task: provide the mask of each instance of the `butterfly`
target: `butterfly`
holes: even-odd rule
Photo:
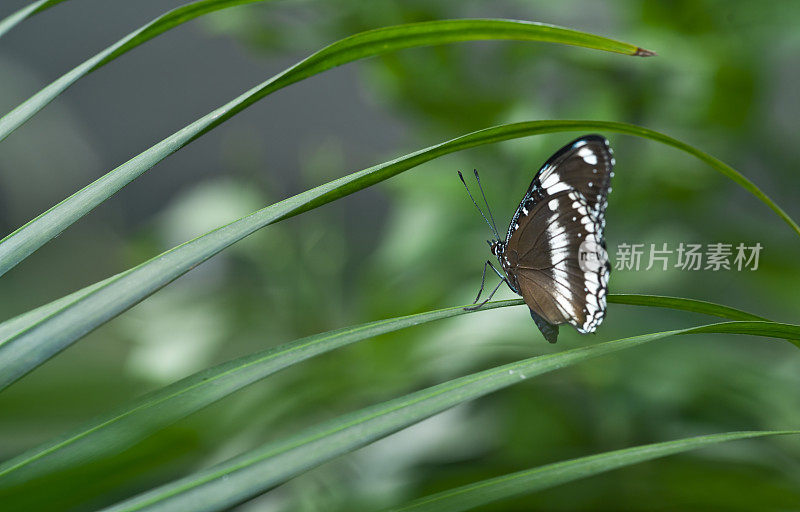
[[[488,259],[484,266],[481,287],[475,300],[469,310],[479,309],[489,300],[503,283],[523,298],[535,323],[548,342],[557,342],[559,324],[570,323],[581,333],[593,333],[605,317],[610,267],[604,237],[606,207],[615,160],[607,139],[598,135],[586,135],[567,144],[548,159],[535,175],[512,218],[504,239],[499,235],[477,171],[474,171],[491,223],[476,202],[459,171],[459,176],[474,204],[494,234],[494,240],[487,240],[492,254],[497,258],[502,273]],[[478,303],[484,289],[487,265],[502,279],[485,300]]]

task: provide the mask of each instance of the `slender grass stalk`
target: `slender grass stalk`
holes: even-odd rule
[[[117,274],[98,282],[32,310],[26,312],[0,323],[0,347],[9,339],[41,322],[54,313],[78,299],[85,296],[117,278],[121,274]]]
[[[731,320],[750,320],[771,321],[770,319],[734,308],[706,301],[686,298],[636,294],[609,294],[607,298],[609,303],[665,308],[705,314]],[[30,328],[72,302],[87,295],[120,276],[118,274],[39,307],[0,323],[0,345],[16,335]]]
[[[377,321],[311,336],[223,363],[194,374],[144,396],[133,402],[92,420],[84,426],[0,464],[0,490],[92,459],[119,452],[156,431],[251,384],[287,367],[341,347],[387,333],[438,320],[470,313],[462,305],[423,313]],[[480,311],[524,304],[521,300],[488,302]]]
[[[734,320],[770,321],[769,319],[731,307],[701,300],[677,297],[636,294],[609,294],[607,298],[608,303],[665,308],[698,313]],[[0,332],[4,326],[0,324]]]
[[[650,53],[636,46],[590,34],[550,25],[521,21],[482,19],[458,19],[425,22],[386,27],[355,34],[330,45],[211,112],[119,166],[30,221],[0,241],[0,276],[136,178],[176,151],[259,100],[278,90],[327,70],[350,62],[407,48],[480,40],[514,40],[558,43],[591,48],[632,55],[646,55]]]
[[[531,493],[635,464],[667,456],[703,448],[724,442],[769,436],[796,434],[800,434],[800,430],[785,430],[781,431],[754,431],[732,432],[691,437],[665,442],[649,444],[625,449],[617,450],[546,465],[474,483],[421,498],[401,507],[391,509],[391,512],[459,512],[469,510],[504,499]]]
[[[0,38],[2,36],[14,27],[31,16],[62,2],[66,0],[38,0],[16,11],[10,15],[0,20]]]
[[[38,112],[78,80],[138,46],[171,29],[205,14],[228,8],[268,0],[199,0],[171,10],[127,35],[118,41],[77,66],[51,83],[8,113],[0,119],[0,142],[4,139]]]
[[[0,342],[0,391],[86,334],[134,305],[227,247],[266,226],[310,210],[368,187],[435,158],[457,151],[485,144],[544,133],[581,130],[604,130],[649,138],[681,149],[701,159],[723,174],[734,179],[740,177],[751,192],[758,189],[729,166],[677,140],[647,129],[623,123],[595,121],[533,121],[496,126],[468,134],[340,178],[267,207],[176,247],[110,279],[89,292],[61,305],[60,309],[48,311],[48,316]],[[767,199],[774,209],[781,210]]]
[[[324,422],[278,441],[268,443],[227,461],[158,487],[105,509],[106,512],[165,512],[191,510],[195,512],[209,512],[223,510],[256,496],[314,467],[416,423],[454,406],[486,395],[544,373],[628,348],[676,335],[704,333],[731,333],[771,337],[800,336],[800,326],[763,322],[728,322],[685,329],[646,334],[522,360],[459,378]]]
[[[0,464],[0,491],[32,479],[101,457],[117,453],[164,427],[282,369],[323,353],[386,333],[437,320],[468,313],[460,306],[413,315],[378,321],[312,336],[224,363],[194,374],[90,421],[85,425]],[[639,295],[609,296],[609,302],[671,308],[737,319],[761,319],[754,315],[714,303],[669,297]],[[524,304],[521,299],[487,303],[480,311]],[[88,289],[75,293],[92,291]]]

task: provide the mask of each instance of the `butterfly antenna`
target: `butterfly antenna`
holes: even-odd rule
[[[486,216],[478,205],[465,182],[465,181],[461,172],[462,171],[458,171],[458,175],[468,194],[474,205],[487,224],[494,235],[499,239],[499,236],[497,235],[497,231],[492,224],[491,224]]]
[[[474,169],[474,174],[483,198],[492,223],[493,231],[498,240],[500,239],[492,212],[487,200],[483,189],[481,183],[477,169]]]

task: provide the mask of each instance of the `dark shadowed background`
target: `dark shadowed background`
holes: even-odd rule
[[[518,42],[471,43],[408,50],[334,69],[271,95],[161,163],[6,275],[0,288],[0,314],[8,318],[114,274],[233,219],[329,180],[476,129],[507,122],[542,119],[595,119],[635,123],[677,137],[725,161],[754,181],[794,218],[799,218],[800,3],[711,1],[295,1],[287,0],[240,7],[205,17],[168,32],[80,81],[0,145],[0,235],[6,234],[81,187],[173,132],[330,42],[362,30],[407,22],[463,17],[505,17],[553,23],[630,42],[659,52],[656,58],[640,59],[570,47]],[[496,144],[443,157],[367,190],[266,229],[244,240],[83,340],[0,395],[0,459],[11,457],[124,401],[215,363],[316,332],[470,302],[479,285],[488,231],[464,193],[455,171],[479,168],[498,223],[506,224],[536,169],[552,152],[579,134],[561,133]],[[729,430],[797,428],[800,423],[800,361],[790,344],[729,336],[702,335],[668,340],[544,376],[455,409],[304,475],[237,510],[339,511],[388,506],[417,495],[545,463],[643,443]],[[47,484],[67,508],[82,510],[118,500],[115,475],[140,475],[137,491],[216,462],[303,426],[491,365],[605,340],[708,322],[700,315],[613,305],[597,334],[583,337],[566,327],[557,346],[547,345],[522,307],[479,313],[396,333],[326,355],[283,372],[175,425],[115,458]],[[612,252],[619,243],[762,243],[758,271],[613,271],[611,292],[676,295],[725,303],[779,321],[797,323],[800,246],[794,233],[763,204],[695,158],[653,142],[609,133],[618,165],[608,211],[607,239]],[[496,510],[791,510],[800,502],[800,447],[794,438],[741,443],[652,462],[487,508]],[[185,1],[74,0],[35,16],[0,40],[0,112],[8,111],[59,75],[154,17]],[[73,478],[95,479],[97,491],[116,489],[97,502],[69,489]],[[0,18],[28,2],[4,0]]]

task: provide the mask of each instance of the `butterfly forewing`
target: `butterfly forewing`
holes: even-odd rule
[[[614,157],[606,139],[596,135],[592,135],[581,138],[566,146],[552,157],[542,168],[534,179],[531,188],[538,186],[548,195],[552,195],[560,191],[570,189],[580,192],[584,197],[593,211],[600,215],[604,214],[607,204],[607,196],[610,190],[610,180],[613,174]]]
[[[509,227],[502,263],[529,308],[551,324],[570,323],[581,332],[593,332],[605,316],[607,287],[610,267],[607,259],[603,234],[605,223],[604,216],[614,160],[607,141],[599,136],[586,136],[564,147],[549,160],[537,174],[516,212]]]

